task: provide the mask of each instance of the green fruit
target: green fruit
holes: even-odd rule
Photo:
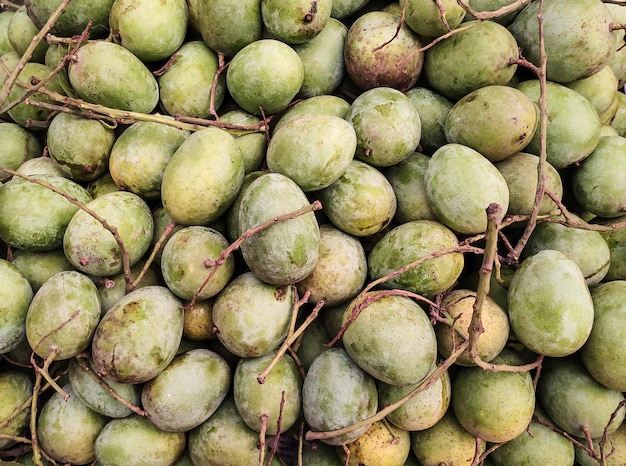
[[[545,362],[537,386],[537,399],[555,425],[570,434],[579,437],[585,437],[586,431],[591,438],[600,438],[605,432],[609,434],[613,432],[620,426],[624,419],[624,410],[617,407],[624,402],[624,395],[619,391],[608,388],[600,384],[590,375],[576,356],[566,358],[556,358]]]
[[[590,336],[580,351],[582,361],[591,376],[603,385],[614,390],[626,391],[626,366],[622,363],[626,357],[626,349],[623,344],[626,328],[624,328],[626,309],[623,299],[626,292],[626,281],[617,280],[602,283],[592,289],[591,294],[594,305],[594,322]]]
[[[614,41],[610,26],[613,18],[600,0],[548,0],[542,8],[544,49],[547,60],[547,79],[554,82],[565,83],[592,75],[608,64],[614,52]],[[510,30],[524,52],[524,57],[539,67],[541,52],[537,16],[540,10],[539,4],[535,3],[525,7],[517,16],[511,25]]]
[[[303,333],[300,341],[300,345],[297,350],[297,355],[300,362],[306,373],[314,359],[322,352],[329,348],[327,345],[331,338],[322,322],[318,318],[309,324]]]
[[[262,112],[269,114],[276,113],[284,109],[299,91],[303,83],[304,77],[304,66],[298,54],[289,45],[274,39],[260,39],[246,46],[235,55],[229,65],[226,76],[226,81],[229,92],[237,104],[243,109],[250,113],[258,115]]]
[[[456,100],[475,90],[488,85],[506,85],[516,73],[517,65],[511,64],[511,60],[519,58],[518,45],[511,33],[503,26],[493,21],[470,21],[463,25],[465,29],[456,34],[448,40],[441,41],[426,51],[424,62],[424,74],[432,89],[449,99]]]
[[[266,160],[269,170],[290,177],[305,192],[323,189],[333,183],[344,173],[353,157],[357,146],[357,136],[355,130],[351,124],[340,117],[327,115],[309,115],[291,120],[281,126],[280,130],[274,132],[267,149]]]
[[[95,332],[92,343],[92,356],[100,374],[122,383],[141,383],[153,378],[165,369],[174,357],[182,337],[183,323],[183,314],[181,302],[165,287],[157,286],[147,286],[128,293],[113,306],[102,318]]]
[[[235,264],[232,256],[226,257],[220,265],[215,262],[229,245],[227,239],[220,233],[212,228],[200,226],[191,226],[181,229],[173,234],[164,247],[161,262],[161,271],[165,282],[170,290],[183,300],[200,299],[207,299],[214,296],[224,288],[234,273]]]
[[[67,178],[67,173],[50,157],[39,156],[33,159],[29,159],[22,163],[16,171],[23,175],[29,176],[42,174],[47,175],[53,175],[65,177]]]
[[[115,0],[111,8],[109,17],[111,33],[116,41],[144,62],[152,62],[165,59],[177,51],[184,41],[187,32],[188,16],[187,3],[183,0]]]
[[[502,160],[524,149],[530,142],[538,126],[539,116],[534,103],[522,92],[512,87],[497,85],[491,85],[476,90],[466,95],[453,105],[446,119],[444,129],[447,141],[451,143],[457,143],[465,145],[477,151],[493,162]]]
[[[95,442],[95,454],[97,463],[102,466],[137,466],[148,464],[155,466],[167,466],[173,464],[182,453],[185,447],[185,434],[181,433],[161,431],[147,418],[135,414],[122,419],[113,419],[102,429]]]
[[[471,433],[476,436],[493,443],[506,442],[513,439],[526,430],[532,418],[535,406],[535,394],[532,378],[529,372],[514,372],[500,371],[496,372],[477,367],[462,367],[458,371],[452,381],[452,407],[457,418],[461,425]],[[522,361],[521,357],[509,350],[504,350],[491,362],[495,364],[520,365]]]
[[[390,466],[403,466],[410,452],[411,447],[410,434],[408,431],[400,429],[383,421],[375,421],[367,431],[354,441],[346,445],[347,451],[341,446],[335,447],[341,460],[348,466],[356,466],[374,464],[382,464]]]
[[[287,335],[291,318],[293,302],[293,289],[289,286],[274,286],[263,282],[249,271],[230,281],[226,286],[217,296],[214,303],[212,316],[217,332],[217,337],[230,352],[241,357],[256,357],[267,354],[277,348]]]
[[[38,33],[40,29],[31,18],[28,12],[27,6],[20,6],[10,18],[7,28],[7,32],[8,40],[13,50],[17,52],[19,56],[22,56],[30,45],[33,38]],[[35,47],[32,53],[32,62],[43,63],[48,46],[47,41],[43,40]]]
[[[382,167],[394,165],[411,155],[417,148],[421,134],[421,126],[419,114],[409,98],[398,90],[388,87],[378,87],[364,92],[353,101],[350,109],[345,119],[353,125],[357,138],[356,158],[376,167]]]
[[[283,42],[290,44],[302,44],[316,37],[322,30],[330,18],[333,0],[293,0],[289,2],[284,2],[280,0],[261,0],[261,12],[264,25],[271,36]]]
[[[426,192],[433,210],[442,223],[459,233],[470,234],[483,233],[487,227],[487,216],[486,209],[492,204],[497,204],[500,208],[499,216],[501,220],[508,210],[509,200],[509,192],[505,179],[492,163],[475,150],[463,145],[451,143],[443,146],[435,152],[432,156],[425,174]],[[480,184],[476,184],[476,180],[481,180]]]
[[[26,374],[22,372],[12,371],[4,371],[0,375],[0,395],[3,401],[0,405],[0,422],[4,424],[9,418],[13,419],[0,429],[0,433],[3,437],[0,440],[0,449],[5,449],[17,443],[10,437],[23,435],[28,425],[30,417],[30,409],[25,409],[17,410],[21,408],[32,395],[34,385],[30,377]],[[4,435],[10,436],[5,438]]]
[[[224,99],[226,87],[223,74],[217,82],[213,99],[213,107],[211,107],[211,100],[212,87],[219,64],[218,55],[202,41],[190,41],[183,44],[176,52],[176,58],[163,74],[158,79],[161,103],[169,115],[181,115],[200,118],[208,118],[211,114],[211,108],[215,110],[219,108]]]
[[[499,14],[491,19],[491,20],[508,27],[513,21],[518,14],[525,5],[524,4],[518,5],[516,0],[469,0],[467,4],[475,11],[480,13],[489,12],[495,12],[504,7],[510,7],[514,4],[516,4],[515,10],[503,14]],[[469,21],[477,18],[468,13],[464,19]]]
[[[607,440],[601,447],[599,439],[593,440],[593,449],[603,455],[607,466],[620,466],[626,463],[626,424],[622,423],[613,433],[607,436]],[[575,457],[577,462],[582,466],[599,466],[601,462],[591,458],[588,453],[579,446],[575,444]]]
[[[343,325],[353,319],[346,329],[342,337],[343,346],[356,364],[376,379],[392,385],[404,386],[419,383],[432,369],[437,357],[437,343],[434,331],[427,314],[420,306],[406,296],[390,295],[385,296],[384,292],[370,292],[352,301],[344,312]]]
[[[608,272],[605,276],[605,280],[626,280],[626,227],[622,226],[608,231],[602,231],[601,234],[608,244],[610,253],[610,264]],[[618,222],[622,222],[626,221],[626,215],[611,219],[600,219],[599,224],[604,225],[610,225]]]
[[[562,85],[548,81],[546,89],[546,105],[550,118],[547,124],[546,146],[547,156],[547,161],[557,169],[561,169],[581,161],[591,153],[598,143],[600,126],[599,116],[588,100],[577,92]],[[533,79],[518,84],[517,88],[525,94],[534,102],[538,102],[540,95],[540,87],[539,80]],[[531,141],[525,151],[539,156],[540,150],[540,134],[537,130]]]
[[[55,360],[64,360],[75,356],[86,349],[90,343],[100,319],[100,302],[98,293],[95,285],[87,276],[76,271],[64,271],[56,274],[46,281],[37,292],[30,303],[26,317],[26,336],[31,347],[35,353],[45,359],[56,350]]]
[[[81,210],[75,213],[67,226],[63,239],[63,248],[68,259],[74,267],[85,273],[98,276],[106,276],[118,274],[123,271],[123,255],[122,250],[113,234],[98,220],[85,210]],[[86,208],[103,218],[108,224],[116,229],[118,235],[125,247],[128,257],[129,265],[134,265],[147,251],[153,235],[153,220],[148,206],[144,200],[132,193],[119,191],[103,195],[86,204]]]
[[[88,102],[118,109],[145,113],[149,113],[156,107],[159,98],[158,83],[150,71],[132,52],[118,44],[102,41],[91,41],[81,47],[76,53],[75,59],[70,62],[68,74],[69,80],[77,95]]]
[[[79,208],[66,199],[62,195],[36,183],[18,177],[14,178],[0,187],[0,238],[8,244],[16,248],[35,251],[45,251],[57,249],[62,246],[64,233],[72,218]],[[57,190],[72,197],[85,204],[89,203],[92,199],[88,192],[78,184],[61,176],[51,175],[36,175],[36,179],[52,186]]]
[[[257,170],[246,174],[242,183],[241,188],[235,199],[224,215],[226,226],[227,235],[231,242],[237,240],[243,232],[239,228],[239,208],[245,192],[248,186],[255,180],[268,171]],[[265,152],[263,152],[263,157],[265,157]]]
[[[256,358],[242,358],[237,365],[233,379],[235,405],[244,422],[254,431],[261,432],[264,428],[267,435],[274,435],[280,430],[285,431],[291,428],[296,422],[301,414],[302,404],[301,393],[302,381],[297,365],[290,356],[284,355],[272,369],[262,383],[258,381],[259,376],[273,359],[274,353]]]
[[[511,328],[519,340],[532,351],[546,356],[561,357],[574,353],[583,345],[589,336],[593,324],[594,314],[593,305],[587,284],[578,266],[562,252],[547,249],[525,259],[515,273],[511,281],[508,296],[508,309]]]
[[[465,10],[457,3],[453,0],[444,0],[440,4],[436,4],[428,0],[400,0],[400,7],[406,8],[405,19],[407,25],[417,33],[423,36],[436,37],[443,35],[450,31],[458,27],[465,16]]]
[[[414,87],[406,91],[406,95],[411,101],[418,111],[421,124],[421,135],[419,143],[422,152],[430,155],[442,146],[447,143],[444,130],[444,127],[447,116],[453,105],[451,101],[429,88],[423,87]]]
[[[216,353],[207,349],[195,349],[183,353],[175,358],[161,373],[144,384],[141,393],[142,406],[150,415],[150,419],[159,429],[169,432],[183,432],[188,431],[200,425],[214,413],[225,398],[230,386],[231,378],[231,371],[226,361]]]
[[[331,15],[333,18],[342,19],[347,17],[355,13],[367,4],[370,0],[333,0]]]
[[[8,35],[8,26],[10,21],[12,17],[16,12],[12,10],[6,10],[1,12],[0,13],[0,56],[5,54],[14,50],[9,40]]]
[[[17,170],[25,161],[42,156],[42,146],[38,139],[29,131],[14,123],[0,123],[0,138],[3,142],[0,152],[0,167],[4,167],[13,170]],[[0,170],[0,181],[7,181],[12,175]]]
[[[99,434],[108,421],[106,417],[90,409],[76,396],[70,384],[63,386],[64,391],[69,394],[69,399],[65,399],[58,393],[54,393],[41,410],[37,424],[37,437],[43,450],[55,460],[67,464],[87,464],[95,459],[94,443]]]
[[[25,320],[29,306],[33,297],[33,291],[29,282],[25,276],[17,266],[1,258],[0,260],[0,354],[6,353],[17,347],[20,342],[25,336]]]
[[[281,285],[298,282],[311,272],[318,259],[320,237],[319,228],[314,212],[308,212],[300,216],[276,223],[246,240],[241,247],[244,260],[254,274],[267,283]],[[239,231],[244,232],[278,216],[288,214],[309,205],[307,198],[297,184],[289,178],[278,173],[268,173],[254,180],[244,193],[239,210]]]
[[[266,135],[258,131],[250,131],[242,130],[240,134],[235,134],[234,130],[231,134],[235,135],[235,140],[242,153],[245,173],[247,174],[260,169],[264,162],[267,146],[267,140]],[[220,116],[221,121],[227,123],[244,126],[252,126],[257,125],[261,121],[259,117],[252,115],[242,110],[235,109]]]
[[[64,271],[74,270],[74,268],[67,259],[62,249],[58,249],[50,251],[36,251],[14,250],[12,264],[18,268],[31,285],[33,292],[38,291],[41,286],[51,277],[59,272]]]
[[[86,28],[89,22],[93,21],[89,29],[90,37],[96,37],[104,35],[108,32],[109,22],[109,13],[115,0],[83,0],[78,2],[73,2],[66,7],[58,19],[53,25],[51,32],[56,35],[63,37],[71,37],[75,35],[80,35]],[[63,2],[60,0],[26,0],[24,3],[30,16],[39,28],[43,26],[50,16],[59,6]]]
[[[344,61],[347,73],[357,86],[365,90],[381,87],[388,87],[404,91],[410,88],[415,84],[421,73],[424,61],[424,53],[419,50],[423,45],[418,35],[405,24],[399,24],[397,17],[390,13],[379,11],[371,11],[363,14],[354,21],[348,30],[344,51]]]
[[[319,199],[322,203],[324,212],[330,220],[336,227],[349,234],[360,237],[372,235],[380,231],[390,223],[396,213],[397,201],[392,186],[380,171],[368,164],[357,160],[352,160],[345,172],[339,179],[329,186],[318,192]]]
[[[214,127],[208,127],[193,133],[178,148],[165,168],[161,185],[161,199],[164,207],[170,217],[177,223],[187,225],[204,225],[217,219],[225,212],[238,194],[244,177],[243,156],[233,137],[224,130]]]
[[[580,79],[564,84],[588,99],[599,115],[602,115],[609,110],[616,100],[619,85],[617,77],[610,66],[606,66],[597,72],[588,77]]]
[[[344,350],[339,348],[331,348],[319,355],[312,363],[304,380],[302,389],[303,411],[305,419],[312,431],[327,431],[346,427],[374,415],[377,408],[377,392],[374,379],[356,365]],[[356,439],[368,429],[369,425],[337,437],[326,437],[321,440],[329,445],[340,445],[348,443]]]
[[[284,111],[275,125],[273,131],[276,132],[283,125],[292,119],[310,115],[330,115],[339,117],[345,119],[351,105],[344,98],[333,95],[320,95],[311,97],[298,101]]]

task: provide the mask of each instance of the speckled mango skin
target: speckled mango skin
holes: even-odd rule
[[[417,33],[423,36],[432,37],[440,36],[448,32],[446,26],[442,20],[439,5],[428,0],[401,0],[399,3],[402,8],[407,3],[406,12],[406,22],[409,27]],[[456,29],[461,23],[466,14],[465,10],[454,0],[442,0],[441,5],[445,12],[445,17],[447,24],[450,29]]]
[[[508,310],[511,329],[521,342],[534,352],[547,356],[560,357],[572,354],[582,347],[591,332],[594,316],[593,302],[584,277],[577,265],[560,251],[546,249],[524,260],[513,276],[508,293]]]
[[[411,447],[410,433],[404,430],[383,421],[375,421],[366,432],[353,442],[347,445],[350,455],[349,459],[346,463],[346,454],[342,447],[336,447],[338,453],[345,465],[349,466],[372,465],[403,466],[408,457]]]
[[[54,34],[63,37],[70,37],[74,35],[78,35],[82,33],[90,20],[94,20],[89,32],[92,37],[100,36],[108,31],[109,21],[109,13],[114,0],[88,0],[86,1],[74,2],[67,6],[59,18],[54,24],[51,31]],[[27,0],[24,2],[29,15],[33,20],[39,29],[42,27],[61,2],[58,0]]]
[[[25,333],[25,320],[27,312],[33,296],[33,291],[30,284],[22,272],[13,264],[3,259],[0,259],[0,348],[0,354],[7,353],[16,347],[24,337]]]
[[[161,286],[148,286],[130,292],[117,302],[102,318],[95,332],[92,343],[92,355],[95,365],[102,374],[121,383],[141,383],[153,378],[166,368],[174,357],[182,338],[183,326],[183,317],[182,302],[166,288]]]
[[[15,371],[8,371],[0,374],[0,398],[4,401],[0,406],[0,423],[14,414],[14,410],[23,404],[32,395],[33,387],[33,383],[27,374]],[[11,422],[0,430],[0,433],[9,435],[18,436],[22,434],[27,427],[30,416],[30,411],[27,408],[15,416]],[[5,449],[16,443],[10,438],[2,438],[0,441],[0,448]]]
[[[277,39],[289,44],[301,44],[309,41],[319,34],[330,19],[333,0],[294,0],[287,2],[280,0],[261,0],[261,10],[263,22],[269,33]]]

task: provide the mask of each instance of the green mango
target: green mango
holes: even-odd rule
[[[69,3],[53,26],[51,32],[57,36],[66,37],[71,37],[83,33],[87,26],[89,21],[93,21],[89,30],[90,37],[93,38],[102,36],[107,34],[109,30],[109,13],[115,0],[82,0],[83,1]],[[61,0],[25,0],[24,3],[30,16],[39,28],[43,26],[53,12],[59,7],[62,2]]]
[[[62,249],[56,249],[51,251],[38,251],[14,250],[12,264],[18,268],[31,285],[33,292],[37,292],[42,285],[51,277],[57,273],[63,271],[76,270],[67,259]]]
[[[29,306],[33,297],[33,290],[28,280],[18,267],[4,259],[0,259],[0,343],[0,354],[6,353],[17,347],[23,339],[25,335],[25,320]]]
[[[15,123],[0,123],[0,138],[4,142],[0,150],[0,167],[5,167],[12,170],[17,170],[25,161],[42,156],[43,149],[39,141],[34,134]],[[0,181],[7,181],[12,175],[0,170]]]
[[[283,42],[290,44],[300,44],[310,41],[320,33],[330,19],[333,1],[329,0],[293,0],[289,2],[278,0],[261,0],[261,7],[262,19],[265,27],[271,36]]]
[[[19,56],[22,56],[31,43],[33,38],[39,31],[41,27],[36,24],[30,16],[26,5],[21,5],[11,17],[7,26],[7,34],[8,40],[13,50],[17,52]],[[40,41],[33,51],[31,61],[38,63],[43,63],[48,46],[48,44],[45,39]]]
[[[0,394],[3,401],[0,405],[0,422],[4,423],[10,416],[13,420],[0,429],[1,434],[9,436],[19,436],[24,434],[29,422],[30,416],[30,409],[26,409],[16,412],[32,395],[34,383],[27,373],[11,370],[0,373]],[[10,437],[0,438],[0,449],[5,449],[15,445],[16,442]]]
[[[411,101],[418,111],[421,125],[421,135],[419,143],[422,152],[428,155],[432,155],[437,149],[447,143],[444,130],[445,121],[449,112],[453,106],[453,103],[445,97],[427,87],[416,86],[408,90],[405,94]]]
[[[242,153],[245,173],[247,174],[261,169],[265,158],[267,146],[267,139],[265,134],[259,131],[250,131],[242,130],[240,135],[234,131],[230,132],[235,136],[235,140]],[[220,116],[220,121],[237,125],[246,126],[252,126],[257,124],[261,121],[259,117],[250,114],[240,109],[234,109]]]
[[[436,37],[443,35],[459,26],[466,14],[465,10],[454,0],[444,0],[440,4],[436,4],[428,0],[400,0],[399,4],[401,8],[406,8],[405,15],[406,24],[413,30],[421,36]]]
[[[9,40],[8,35],[8,26],[11,19],[16,12],[12,10],[6,10],[1,12],[0,13],[0,56],[5,54],[14,50]]]
[[[626,226],[625,226],[607,231],[602,231],[601,234],[608,244],[610,253],[610,264],[608,272],[605,276],[605,280],[626,280]],[[597,219],[592,223],[597,223],[604,226],[626,221],[626,215],[609,219]]]

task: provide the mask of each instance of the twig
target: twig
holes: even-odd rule
[[[482,11],[480,12],[473,9],[466,1],[462,0],[457,0],[457,3],[469,14],[475,18],[481,20],[487,20],[497,18],[504,15],[515,11],[529,3],[532,0],[518,0],[508,5],[503,6],[493,11]]]
[[[177,225],[173,220],[164,230],[158,240],[155,244],[151,253],[144,264],[141,270],[135,279],[129,283],[127,283],[126,293],[127,293],[135,289],[138,284],[143,278],[153,263],[157,254],[172,232]]]
[[[285,392],[283,389],[281,392],[281,398],[279,408],[279,412],[276,424],[277,424],[277,428],[276,433],[272,441],[272,446],[270,449],[270,453],[267,459],[267,466],[270,466],[273,459],[279,443],[282,425],[283,416],[285,401]]]
[[[439,13],[440,19],[446,31],[450,32],[452,30],[451,29],[447,20],[445,7],[443,5],[441,0],[435,0],[436,5],[439,11]]]
[[[220,76],[221,76],[228,66],[228,63],[225,63],[224,56],[223,52],[218,52],[218,68],[213,76],[213,80],[211,88],[210,97],[210,107],[209,112],[216,120],[219,118],[217,113],[216,106],[216,94],[219,83]]]
[[[269,416],[265,413],[260,415],[261,422],[261,426],[259,434],[259,447],[260,445],[259,454],[259,458],[258,462],[259,466],[264,466],[265,453],[266,445],[266,435],[268,420]]]
[[[401,12],[400,19],[396,28],[394,35],[387,41],[380,45],[371,50],[375,53],[380,50],[395,40],[398,36],[405,22],[406,13],[408,2],[404,2],[401,8]]]

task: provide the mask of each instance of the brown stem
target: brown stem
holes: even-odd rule
[[[164,65],[160,68],[152,72],[152,73],[155,77],[159,77],[166,73],[173,64],[178,57],[180,53],[176,52],[175,53],[171,55]]]
[[[396,28],[396,30],[392,37],[387,41],[380,45],[375,47],[372,51],[374,53],[380,50],[395,40],[398,36],[403,26],[405,21],[406,13],[408,2],[404,2],[403,6],[402,4],[400,19]]]
[[[485,11],[479,12],[473,9],[466,1],[462,0],[457,0],[457,3],[469,14],[475,18],[481,20],[487,20],[497,18],[511,12],[515,11],[525,5],[531,2],[531,0],[518,0],[508,5],[503,6],[496,10],[492,11]]]
[[[446,30],[450,33],[451,29],[447,20],[446,16],[446,11],[444,6],[441,0],[435,0],[436,5],[439,11],[439,13],[440,19]]]
[[[272,441],[272,445],[269,455],[267,459],[267,466],[270,466],[273,459],[279,444],[282,425],[283,416],[285,401],[285,393],[284,389],[281,393],[281,398],[279,408],[279,412],[277,420],[277,430],[275,435]]]
[[[150,255],[144,264],[140,272],[135,279],[129,283],[127,283],[127,287],[126,291],[127,293],[135,289],[138,284],[143,278],[153,263],[158,252],[166,241],[174,229],[178,225],[172,221],[164,230],[157,242],[156,242]]]
[[[594,450],[592,446],[584,444],[577,439],[570,435],[566,432],[562,430],[557,428],[549,422],[535,415],[534,415],[532,419],[539,424],[544,426],[557,433],[565,438],[573,444],[586,451],[588,455],[594,459],[599,460],[600,456],[599,453]]]
[[[12,2],[8,0],[2,0],[1,2],[0,0],[0,5],[7,7],[7,9],[16,10],[18,10],[22,5],[15,3]]]
[[[269,416],[265,413],[260,416],[261,422],[261,428],[259,434],[259,444],[260,448],[259,453],[259,460],[258,462],[259,466],[264,466],[265,453],[266,445],[266,435],[268,420]]]
[[[227,67],[228,67],[228,63],[225,63],[224,53],[218,52],[218,68],[214,76],[211,88],[210,99],[210,113],[217,121],[218,117],[215,101],[216,101],[216,93],[219,82],[220,77]]]

